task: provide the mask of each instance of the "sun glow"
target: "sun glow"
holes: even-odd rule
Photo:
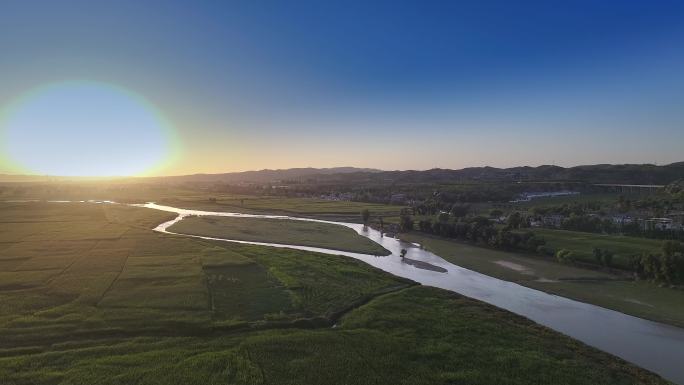
[[[71,176],[126,176],[152,174],[169,163],[178,153],[176,136],[171,125],[156,108],[139,95],[131,91],[111,84],[86,81],[70,81],[47,85],[27,92],[2,110],[0,114],[0,153],[3,166],[19,173]]]

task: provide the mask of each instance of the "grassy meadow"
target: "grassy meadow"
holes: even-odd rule
[[[546,241],[548,246],[554,250],[565,249],[572,250],[577,260],[592,263],[596,263],[593,253],[593,248],[597,247],[606,250],[614,252],[613,263],[616,267],[626,269],[630,268],[630,257],[650,252],[659,253],[661,249],[663,241],[654,239],[643,238],[615,235],[590,233],[564,230],[550,229],[534,229],[533,232],[543,237]]]
[[[561,384],[666,384],[651,374],[517,316],[460,296],[433,288],[413,287],[382,296],[346,315],[337,328],[257,330],[211,336],[144,337],[73,342],[32,350],[0,351],[0,375],[7,384],[188,384],[369,384]]]
[[[149,229],[175,215],[154,210],[116,205],[49,203],[0,203],[0,378],[3,385],[54,384],[450,384],[665,384],[660,378],[616,358],[519,317],[483,303],[437,289],[423,287],[385,273],[353,259],[310,252],[202,240],[153,232]]]
[[[269,196],[237,195],[223,194],[215,195],[199,194],[166,199],[159,202],[163,204],[189,209],[213,211],[272,214],[315,218],[329,220],[361,223],[360,212],[365,209],[369,210],[374,217],[398,217],[403,206],[360,202],[323,200],[311,198],[296,198]]]
[[[604,307],[640,317],[684,327],[684,291],[661,287],[648,282],[627,280],[624,276],[605,271],[590,269],[559,263],[554,258],[492,249],[415,232],[402,234],[403,239],[420,243],[424,247],[452,263],[494,277],[513,282],[536,289]],[[578,241],[580,246],[591,251],[591,246],[587,246]],[[637,238],[636,241],[655,241]],[[597,236],[593,234],[577,233],[582,235]],[[565,231],[561,233],[573,233]]]
[[[376,243],[358,234],[352,229],[342,226],[333,224],[279,219],[196,216],[186,218],[170,227],[169,231],[179,233],[239,240],[300,245],[377,255],[389,255],[389,252]]]

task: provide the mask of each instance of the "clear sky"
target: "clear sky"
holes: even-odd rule
[[[396,169],[460,168],[469,166],[566,165],[601,163],[669,163],[684,160],[684,2],[678,1],[257,1],[59,1],[3,0],[0,9],[0,173],[119,174],[179,174],[272,168],[352,166]]]

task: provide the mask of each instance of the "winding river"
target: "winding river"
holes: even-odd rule
[[[379,231],[365,227],[361,224],[338,222],[296,217],[188,210],[148,203],[140,206],[180,214],[176,218],[158,226],[155,230],[170,233],[167,229],[187,216],[218,216],[301,220],[335,224],[345,226],[381,245],[393,254],[386,256],[376,256],[314,247],[234,240],[181,234],[198,238],[303,250],[350,257],[363,261],[386,272],[418,282],[424,285],[446,289],[493,305],[520,315],[658,374],[671,381],[684,385],[684,329],[635,317],[593,305],[546,293],[484,275],[452,264],[432,253],[422,249],[417,245],[382,235]],[[399,257],[402,249],[407,249],[406,260]]]

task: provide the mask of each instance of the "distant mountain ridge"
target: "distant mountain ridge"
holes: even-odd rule
[[[307,168],[273,169],[267,169],[251,171],[223,173],[215,174],[198,174],[179,176],[159,177],[159,179],[171,181],[209,181],[232,182],[251,182],[260,183],[273,182],[291,179],[298,179],[310,176],[357,173],[377,173],[382,171],[377,169],[348,167],[318,168],[307,167]]]
[[[590,183],[655,184],[665,185],[684,178],[684,162],[678,162],[661,166],[649,164],[602,164],[565,167],[551,165],[531,166],[521,166],[508,168],[484,167],[472,167],[455,170],[451,169],[409,170],[383,171],[378,169],[349,167],[270,169],[212,174],[199,174],[175,176],[134,178],[108,178],[113,179],[143,181],[158,181],[175,183],[194,182],[238,183],[273,183],[312,179],[323,182],[362,183],[368,181],[374,181],[420,183],[445,183],[463,181],[576,181]],[[105,179],[21,175],[0,175],[0,182],[44,182],[68,180],[80,180],[85,181]]]
[[[455,170],[451,169],[409,170],[385,171],[375,169],[348,167],[324,168],[298,168],[275,170],[267,169],[263,170],[216,174],[203,174],[169,177],[163,177],[162,180],[181,182],[272,183],[295,180],[312,179],[322,182],[362,183],[372,181],[423,183],[470,181],[575,181],[591,183],[658,184],[668,184],[679,179],[684,179],[684,162],[679,162],[661,166],[649,164],[604,164],[575,166],[567,168],[553,165],[523,166],[507,168],[483,167],[472,167]]]
[[[457,170],[443,169],[435,169],[423,171],[395,171],[385,172],[378,176],[405,181],[409,180],[413,182],[443,182],[464,180],[481,181],[572,181],[592,183],[641,184],[660,184],[665,185],[684,178],[684,162],[678,162],[667,165],[660,166],[649,164],[604,164],[575,166],[566,168],[561,166],[545,165],[536,167],[526,166],[507,168],[483,167],[474,167]]]

